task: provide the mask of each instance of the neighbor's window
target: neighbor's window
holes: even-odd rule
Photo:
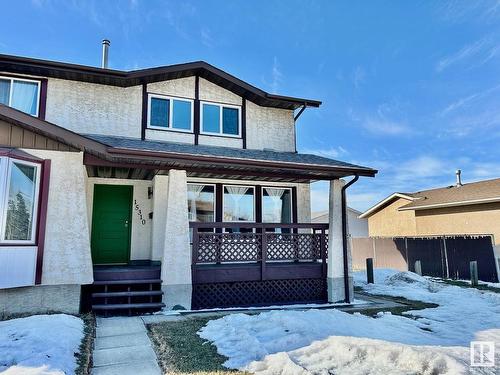
[[[187,99],[174,98],[156,95],[149,95],[149,127],[152,128],[167,130],[176,130],[188,132],[192,132],[193,127],[192,118],[193,118],[192,113],[193,104],[191,100]]]
[[[5,77],[0,77],[0,103],[17,109],[34,116],[38,116],[38,108],[40,87],[40,82],[36,81],[13,78]]]
[[[239,107],[235,106],[223,105],[207,103],[202,103],[202,133],[211,134],[217,134],[237,137],[240,133]]]
[[[4,177],[0,179],[0,182],[4,188],[0,193],[4,195],[1,201],[2,207],[0,213],[0,218],[2,222],[2,235],[0,242],[15,243],[22,243],[27,242],[34,243],[37,212],[40,171],[40,167],[38,164],[6,158],[1,158],[2,168],[0,168]]]

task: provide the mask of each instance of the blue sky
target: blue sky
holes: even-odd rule
[[[67,1],[35,0],[3,3],[0,27],[0,53],[19,55],[99,66],[101,38],[111,39],[110,68],[129,70],[203,59],[265,90],[281,94],[323,100],[322,108],[306,110],[297,123],[299,152],[309,152],[369,166],[381,170],[375,179],[364,178],[350,189],[349,204],[362,211],[394,191],[412,191],[453,184],[455,168],[462,168],[465,182],[500,177],[500,2],[495,1],[238,1]],[[313,210],[327,209],[327,184],[317,183],[312,190]]]

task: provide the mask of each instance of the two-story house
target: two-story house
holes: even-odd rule
[[[345,219],[345,188],[342,176],[375,176],[375,170],[296,151],[296,119],[306,107],[320,107],[320,101],[272,95],[202,61],[133,71],[123,71],[5,55],[0,55],[0,313],[53,310],[75,312],[90,306],[96,311],[151,311],[163,307],[192,309],[302,302],[350,301],[352,297]],[[310,224],[310,181],[331,180],[330,224]]]

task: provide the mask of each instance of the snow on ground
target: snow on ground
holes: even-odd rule
[[[387,270],[376,270],[374,285],[366,285],[366,277],[362,273],[355,274],[355,282],[368,293],[390,295],[439,304],[439,307],[410,312],[404,317],[381,313],[375,318],[357,314],[350,314],[336,310],[272,311],[255,315],[235,314],[211,321],[198,333],[201,337],[213,342],[218,347],[218,352],[228,357],[227,367],[245,369],[256,373],[275,374],[306,374],[310,373],[367,374],[377,373],[390,374],[454,374],[469,373],[469,345],[471,340],[492,340],[497,342],[497,352],[500,352],[500,294],[438,283],[412,273]],[[491,368],[481,368],[473,373],[494,374],[495,370]]]
[[[55,315],[36,315],[25,318],[14,319],[0,322],[0,374],[7,375],[19,374],[36,375],[73,374],[76,368],[76,360],[75,353],[79,353],[79,347],[83,338],[83,322],[80,318],[63,314]]]

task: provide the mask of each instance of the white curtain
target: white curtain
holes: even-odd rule
[[[276,222],[280,222],[281,220],[282,203],[281,198],[283,195],[285,191],[284,189],[274,188],[264,188],[267,193],[273,204],[273,221]]]
[[[36,103],[38,87],[36,83],[20,81],[15,81],[12,90],[12,101],[11,106],[24,112],[34,115],[36,114]]]
[[[188,187],[188,191],[190,198],[190,204],[189,221],[197,221],[197,213],[196,202],[204,187],[204,185],[193,184],[189,184]]]
[[[240,206],[240,202],[243,197],[247,192],[249,189],[249,187],[235,186],[228,186],[224,187],[226,188],[234,204],[234,215],[236,218],[236,220],[239,220]]]

